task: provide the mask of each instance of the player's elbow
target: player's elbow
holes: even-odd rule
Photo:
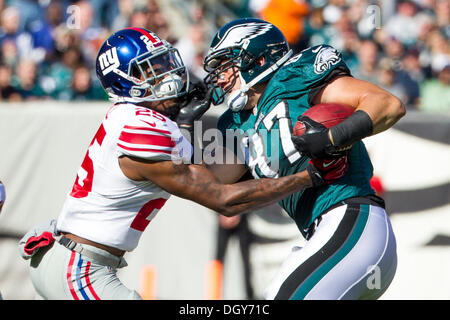
[[[225,216],[230,217],[243,213],[245,213],[247,206],[246,207],[244,203],[239,203],[237,202],[234,194],[228,193],[223,193],[221,197],[219,199],[218,198],[216,211]]]
[[[389,97],[387,97],[387,107],[389,112],[388,112],[394,123],[401,119],[406,113],[406,109],[404,105],[401,101],[400,99],[393,95],[389,95]]]
[[[225,202],[227,201],[224,202],[219,204],[216,210],[216,211],[225,216],[230,217],[243,213],[243,210],[237,206],[229,202]]]
[[[222,207],[218,212],[223,215],[227,217],[232,217],[237,215],[243,213],[242,211],[232,207],[230,207],[224,206],[226,207]]]
[[[374,100],[376,106],[373,119],[374,123],[374,132],[375,134],[386,130],[394,125],[398,121],[406,114],[406,110],[402,102],[397,97],[393,95],[388,92],[378,92],[370,97],[373,102]]]

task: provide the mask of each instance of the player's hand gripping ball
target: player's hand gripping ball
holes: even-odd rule
[[[294,134],[293,141],[299,151],[312,158],[310,162],[319,170],[326,183],[331,183],[339,179],[344,176],[349,165],[347,156],[349,147],[343,150],[335,148],[329,139],[328,134],[329,128],[338,124],[350,116],[355,111],[352,107],[340,104],[331,103],[329,104],[320,104],[312,107],[299,117],[294,129]]]
[[[329,128],[338,124],[349,117],[355,111],[352,107],[347,105],[332,103],[316,105],[307,110],[304,114],[298,117],[298,121],[295,125],[292,140],[296,148],[303,154],[311,158],[322,159],[333,159],[342,157],[351,146],[341,149],[334,146],[329,137]]]

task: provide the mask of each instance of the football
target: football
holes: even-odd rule
[[[338,124],[350,116],[354,112],[354,108],[350,106],[344,104],[330,103],[320,104],[313,106],[306,111],[303,115],[307,116],[311,119],[317,122],[322,124],[328,128],[332,127]],[[294,132],[293,132],[295,136],[301,136],[305,131],[305,127],[303,123],[298,121],[294,127]]]

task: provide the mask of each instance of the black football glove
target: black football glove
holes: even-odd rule
[[[311,163],[309,163],[306,169],[311,179],[312,183],[312,187],[318,187],[324,184],[325,182],[320,171]]]
[[[296,149],[310,158],[329,159],[339,158],[345,155],[345,150],[336,148],[332,143],[329,137],[329,129],[322,124],[317,122],[306,116],[301,115],[297,120],[303,123],[305,127],[305,132],[300,136],[292,136],[292,140]]]
[[[200,118],[209,108],[211,103],[211,91],[200,85],[197,85],[188,93],[185,102],[181,105],[180,110],[178,114],[175,118],[175,122],[177,123],[179,127],[183,129],[187,129],[189,132],[193,132],[194,122]]]

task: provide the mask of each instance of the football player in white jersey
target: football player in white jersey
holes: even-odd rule
[[[96,63],[96,72],[104,88],[114,103],[105,116],[87,151],[72,188],[57,219],[35,227],[24,236],[19,244],[22,256],[30,260],[30,271],[32,282],[39,297],[46,299],[141,299],[137,292],[124,286],[116,275],[116,269],[126,265],[123,255],[137,246],[140,236],[171,194],[194,201],[217,212],[229,216],[247,212],[275,202],[292,193],[339,178],[345,170],[345,163],[320,172],[312,165],[306,170],[284,178],[253,180],[232,184],[215,176],[205,165],[191,164],[192,146],[182,133],[174,119],[178,119],[180,125],[192,128],[192,122],[203,114],[209,106],[209,101],[199,101],[189,88],[189,76],[176,49],[150,31],[140,28],[126,28],[111,35],[100,48]],[[227,177],[235,181],[240,177]]]

